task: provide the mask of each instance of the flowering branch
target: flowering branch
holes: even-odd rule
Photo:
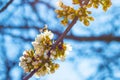
[[[73,26],[76,22],[78,19],[78,17],[75,17],[71,23],[69,25],[62,35],[61,35],[55,43],[51,48],[48,53],[49,58],[50,56],[50,51],[56,47],[56,45],[59,45],[57,44],[63,40],[63,39]],[[40,65],[38,68],[34,70],[29,74],[25,77],[24,76],[23,80],[27,80],[34,75],[34,73],[38,71],[41,67]]]
[[[51,54],[51,52],[50,54],[51,50],[53,50],[59,43],[59,41],[60,43],[63,39],[74,25],[78,19],[79,18],[75,16],[71,23],[69,24],[67,28],[63,33],[52,46],[48,52],[47,54],[49,58]],[[29,74],[25,77],[24,76],[23,80],[27,80],[35,74],[41,67],[40,65],[37,69],[35,69]],[[89,1],[90,0],[88,0],[88,1]]]
[[[58,15],[58,17],[62,17],[65,18],[60,22],[64,25],[66,25],[68,24],[68,20],[71,19],[72,21],[68,26],[66,30],[63,33],[57,40],[58,41],[54,42],[52,40],[53,36],[52,32],[47,30],[47,28],[45,28],[42,30],[40,36],[39,34],[33,43],[32,43],[34,47],[34,50],[25,51],[20,59],[20,63],[19,64],[25,71],[26,72],[31,72],[31,73],[27,75],[27,76],[23,78],[23,80],[27,80],[35,74],[38,76],[43,76],[48,73],[54,73],[56,69],[58,69],[59,65],[51,61],[53,61],[60,58],[61,60],[65,60],[64,59],[66,55],[67,50],[70,51],[70,49],[67,44],[62,43],[63,40],[67,34],[74,25],[78,19],[84,23],[87,27],[89,25],[89,21],[93,21],[95,19],[92,17],[88,15],[91,14],[91,11],[87,11],[87,8],[90,7],[94,6],[96,8],[100,5],[93,1],[92,1],[89,3],[90,0],[73,0],[73,3],[76,4],[80,4],[81,7],[77,10],[72,7],[64,5],[61,1],[59,4],[59,5],[61,8],[61,10],[56,10],[56,12]],[[98,2],[101,3],[103,7],[103,10],[106,11],[107,9],[107,8],[111,6],[111,4],[110,0],[106,0],[108,1]],[[106,3],[108,3],[107,5],[106,7]],[[105,4],[102,4],[103,2]]]

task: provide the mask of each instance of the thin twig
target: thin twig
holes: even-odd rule
[[[4,11],[13,1],[14,0],[9,0],[9,1],[0,11],[0,13]]]
[[[89,0],[85,0],[84,6],[85,5],[86,5],[91,1]]]
[[[34,70],[29,74],[23,78],[23,80],[27,80],[34,75],[34,73],[38,71],[41,67],[40,65],[38,68]]]
[[[88,4],[90,0],[79,0],[80,6],[83,7],[83,6]]]
[[[69,25],[62,35],[61,35],[55,43],[51,48],[48,53],[48,56],[50,56],[50,51],[55,48],[56,45],[63,40],[63,39],[73,26],[76,22],[78,19],[78,17],[75,17],[71,23]],[[40,67],[34,70],[29,74],[25,77],[24,76],[23,80],[27,80],[34,75],[34,73],[40,69],[41,67],[40,65]]]

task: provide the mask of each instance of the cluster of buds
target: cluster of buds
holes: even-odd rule
[[[100,4],[102,5],[102,9],[105,11],[107,11],[108,8],[112,5],[111,0],[90,0],[89,5],[88,3],[87,7],[91,7],[98,8]]]
[[[34,52],[33,50],[28,50],[30,51],[25,51],[23,52],[23,56],[20,57],[20,61],[19,66],[21,66],[24,70],[25,72],[29,72],[33,70],[34,65],[31,65],[32,62],[33,64]]]
[[[73,2],[73,4],[78,4],[82,5],[82,4],[88,8],[95,7],[93,8],[98,8],[101,4],[102,6],[104,11],[108,11],[106,10],[112,5],[111,0],[72,0]]]
[[[42,28],[41,34],[37,35],[37,37],[36,37],[34,42],[32,42],[34,49],[32,50],[28,50],[23,52],[23,56],[20,57],[19,67],[20,65],[24,70],[26,72],[30,72],[41,67],[35,74],[36,76],[41,77],[39,76],[44,76],[45,74],[54,73],[56,69],[60,68],[59,67],[59,64],[55,63],[55,60],[58,59],[62,60],[62,61],[64,60],[66,55],[71,49],[71,47],[67,44],[60,42],[54,49],[50,51],[50,56],[48,56],[48,53],[50,49],[54,43],[56,41],[53,41],[53,35],[54,37],[53,33],[46,28],[44,28],[43,30]]]
[[[61,1],[57,3],[59,4],[58,5],[63,9],[59,10],[55,10],[55,12],[59,15],[57,16],[58,18],[62,17],[65,18],[61,21],[61,25],[62,23],[65,27],[68,23],[69,18],[70,19],[74,19],[75,15],[75,11],[73,7],[64,5]]]
[[[64,2],[60,1],[59,0],[59,4],[58,4],[61,9],[55,10],[55,12],[59,15],[56,17],[61,18],[62,16],[63,20],[61,20],[61,25],[62,23],[65,27],[68,23],[68,20],[72,20],[77,16],[79,19],[81,21],[85,24],[83,25],[89,26],[89,22],[94,20],[95,19],[91,16],[89,16],[91,13],[92,12],[87,10],[87,9],[92,7],[97,8],[99,8],[97,7],[101,4],[103,8],[104,11],[106,11],[111,5],[112,4],[110,0],[72,0],[73,2],[73,4],[77,4],[78,5],[79,3],[80,7],[78,9],[74,9],[74,7],[68,6],[62,3]]]
[[[88,15],[91,14],[91,11],[87,11],[87,8],[86,7],[82,7],[77,10],[76,11],[76,16],[78,16],[79,20],[83,22],[85,24],[83,25],[89,26],[90,21],[94,21],[94,18],[91,16]]]
[[[63,20],[61,22],[65,27],[68,23],[68,20],[72,20],[77,16],[81,22],[82,21],[87,27],[89,25],[89,21],[93,21],[95,19],[92,17],[88,15],[92,13],[86,9],[88,8],[84,7],[81,7],[77,9],[72,8],[74,7],[67,6],[60,1],[59,4],[59,5],[61,8],[61,10],[56,10],[54,11],[58,14],[58,18],[61,17],[63,17]]]

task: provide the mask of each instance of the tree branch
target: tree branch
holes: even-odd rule
[[[40,67],[34,70],[29,74],[25,77],[24,76],[23,80],[27,80],[34,75],[34,73],[38,71],[41,67],[42,66],[38,66]]]
[[[9,1],[0,11],[0,13],[4,11],[13,1],[14,0],[9,0]]]
[[[55,43],[51,48],[48,53],[48,56],[50,56],[50,51],[56,47],[57,44],[58,46],[59,42],[60,42],[64,39],[62,38],[65,38],[66,35],[70,30],[76,22],[78,19],[78,17],[75,17],[71,23],[70,25],[69,23],[69,25],[62,35],[59,37]]]

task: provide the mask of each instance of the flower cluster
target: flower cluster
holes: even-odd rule
[[[54,49],[50,51],[50,56],[48,56],[48,53],[50,49],[54,43],[56,41],[53,41],[53,35],[54,37],[53,33],[46,28],[45,28],[40,32],[42,33],[36,36],[38,37],[36,37],[34,42],[32,42],[34,49],[35,50],[28,50],[23,52],[23,55],[24,56],[20,57],[19,67],[20,65],[24,70],[26,72],[30,72],[41,67],[35,74],[35,75],[39,77],[40,76],[44,76],[45,74],[54,73],[56,69],[60,68],[59,67],[59,64],[55,63],[56,58],[57,59],[61,59],[62,61],[64,60],[66,55],[68,52],[69,51],[71,50],[71,47],[67,44],[60,42]]]
[[[104,11],[108,11],[106,10],[112,5],[111,0],[90,0],[90,2],[87,6],[87,7],[91,7],[98,8],[100,4],[101,4]]]
[[[92,13],[86,9],[88,8],[84,7],[81,7],[77,9],[77,10],[72,7],[64,5],[62,2],[59,2],[59,6],[61,7],[61,10],[55,10],[55,11],[58,15],[58,17],[63,17],[64,18],[61,22],[64,26],[68,24],[68,20],[72,20],[76,17],[74,16],[78,16],[79,20],[82,21],[87,27],[89,24],[90,19],[92,21],[95,19],[92,17],[88,15]]]
[[[94,18],[91,16],[88,15],[91,14],[91,11],[87,11],[87,8],[86,7],[82,7],[77,10],[76,11],[76,16],[78,16],[79,20],[83,22],[84,24],[84,25],[88,26],[90,21],[94,21]]]
[[[87,10],[87,9],[92,7],[97,8],[99,8],[97,7],[101,4],[103,8],[104,11],[106,11],[111,5],[112,4],[110,0],[72,0],[73,2],[73,4],[77,4],[78,5],[79,3],[80,7],[78,9],[74,9],[74,7],[68,6],[64,4],[60,1],[59,0],[59,4],[58,4],[61,9],[55,10],[55,12],[59,15],[56,17],[61,18],[62,16],[63,20],[61,20],[61,22],[65,27],[68,23],[68,20],[73,20],[75,17],[76,15],[79,19],[79,20],[83,22],[84,24],[84,25],[88,26],[90,21],[93,21],[95,19],[91,16],[89,16],[91,13],[92,12]]]
[[[91,7],[98,8],[101,4],[102,6],[104,11],[108,11],[106,10],[112,5],[111,0],[72,0],[73,2],[73,4],[82,4],[82,2],[85,6],[86,5],[86,7],[90,8]],[[84,3],[88,3],[86,4]],[[87,2],[85,2],[85,1],[86,1]]]
[[[20,66],[25,70],[23,71],[28,72],[32,71],[34,66],[31,65],[32,62],[33,64],[34,52],[33,50],[28,50],[30,51],[25,51],[23,52],[23,56],[20,57],[20,61],[19,66]]]

